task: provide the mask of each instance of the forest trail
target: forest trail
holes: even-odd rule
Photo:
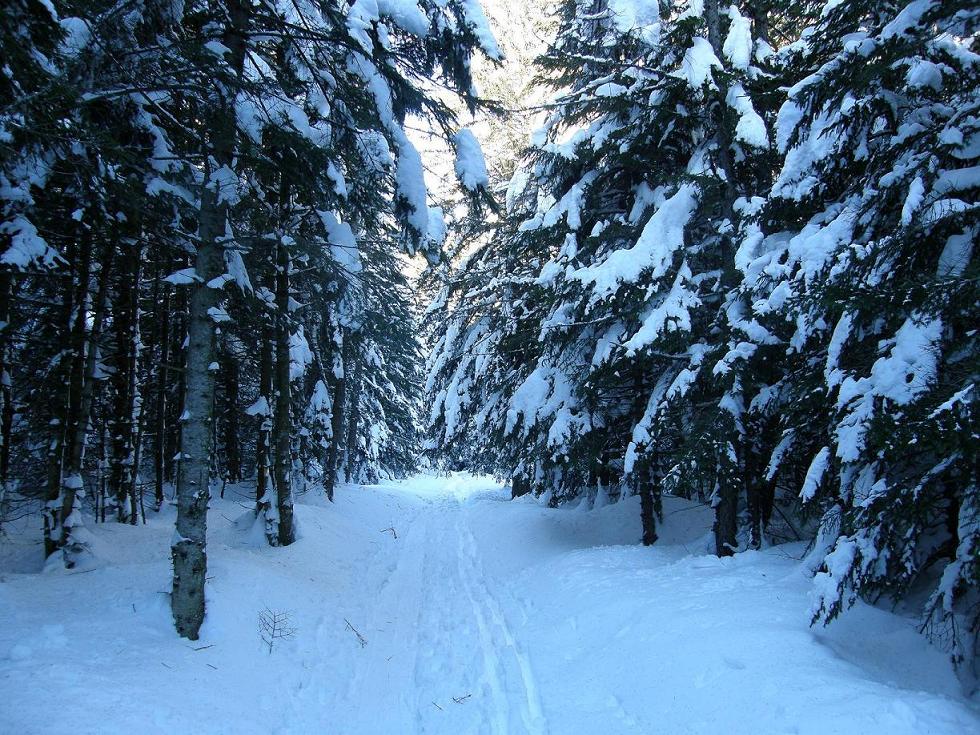
[[[665,497],[665,518],[656,547],[640,547],[637,499],[555,510],[528,498],[510,502],[506,490],[487,478],[422,476],[384,486],[342,487],[332,505],[310,491],[297,507],[300,540],[288,548],[269,549],[251,519],[250,486],[232,487],[210,507],[208,611],[200,642],[175,637],[167,603],[172,509],[151,518],[146,529],[110,523],[88,528],[97,563],[88,569],[41,573],[35,528],[25,525],[0,550],[0,732],[41,735],[213,733],[223,735],[620,735],[746,733],[957,735],[980,728],[976,705],[963,700],[943,654],[927,645],[910,620],[862,604],[830,628],[809,628],[810,580],[801,567],[802,545],[788,545],[719,560],[709,554],[711,509]],[[268,610],[285,613],[292,634],[265,644],[258,635],[258,618]],[[51,692],[60,693],[57,717],[50,710]]]
[[[547,732],[533,673],[519,630],[508,621],[514,618],[526,619],[515,600],[507,594],[505,581],[487,575],[470,524],[471,515],[480,516],[496,503],[497,494],[464,496],[449,489],[442,494],[427,494],[419,498],[419,506],[390,529],[393,557],[380,557],[374,566],[377,576],[365,578],[365,595],[374,601],[363,628],[356,629],[368,641],[354,660],[350,681],[332,711],[342,714],[336,723],[337,732],[362,732],[487,733],[491,735],[542,735]]]

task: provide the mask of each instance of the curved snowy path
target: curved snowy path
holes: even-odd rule
[[[0,732],[22,735],[171,735],[178,732],[229,735],[672,735],[784,735],[956,735],[980,731],[977,703],[963,700],[943,654],[929,647],[915,631],[914,621],[860,604],[828,629],[808,627],[811,583],[798,561],[799,544],[718,559],[707,553],[710,510],[668,497],[657,546],[640,548],[637,499],[590,509],[548,509],[527,498],[513,502],[490,480],[459,475],[448,478],[425,476],[390,486],[341,488],[333,505],[310,494],[296,508],[301,538],[289,548],[269,549],[251,521],[251,487],[233,487],[210,508],[208,614],[198,643],[175,637],[167,603],[172,509],[151,518],[147,528],[106,524],[89,528],[99,564],[94,569],[41,573],[36,529],[25,524],[22,539],[0,545]],[[264,646],[258,635],[258,617],[266,610],[284,613],[294,634]]]

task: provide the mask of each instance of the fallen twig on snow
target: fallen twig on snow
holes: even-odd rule
[[[396,530],[393,526],[381,530],[380,532],[383,533],[389,532],[392,534],[393,538],[397,540],[397,534]]]
[[[465,695],[460,697],[452,697],[453,701],[458,704],[461,704],[473,695],[469,693]]]
[[[353,632],[357,638],[362,648],[366,646],[368,642],[360,632],[352,626],[352,624],[345,617],[345,621],[347,628]]]

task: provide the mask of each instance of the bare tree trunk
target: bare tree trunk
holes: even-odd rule
[[[8,356],[9,335],[11,328],[13,288],[13,277],[9,267],[3,267],[0,271],[0,531],[6,517],[9,499],[9,467],[10,447],[13,411],[11,403],[12,399],[12,379]]]
[[[230,348],[223,351],[222,374],[224,381],[225,406],[223,431],[224,439],[224,455],[225,477],[228,482],[236,483],[241,481],[241,452],[239,432],[239,366],[235,356]]]
[[[345,352],[346,356],[345,363],[349,365],[353,364],[353,374],[346,387],[348,395],[347,399],[346,436],[344,444],[344,458],[345,480],[349,483],[356,479],[354,474],[360,413],[359,408],[359,400],[361,393],[361,388],[363,360],[356,358],[356,344],[354,340],[348,339],[347,343],[349,347]]]
[[[188,344],[186,353],[184,409],[181,418],[182,423],[177,483],[177,509],[176,532],[172,547],[174,573],[171,605],[177,631],[183,637],[196,641],[205,613],[204,588],[206,572],[206,520],[209,497],[209,475],[212,446],[212,416],[214,392],[214,378],[209,366],[213,360],[215,328],[209,312],[217,303],[217,292],[205,284],[221,273],[222,253],[218,239],[225,231],[226,208],[212,190],[203,188],[199,231],[200,239],[195,269],[202,282],[191,287]]]
[[[86,310],[82,307],[77,317],[73,342],[80,358],[73,365],[70,386],[70,397],[68,432],[67,465],[63,486],[61,547],[72,549],[71,529],[74,524],[67,521],[76,512],[80,512],[78,500],[78,490],[83,487],[82,474],[85,447],[96,386],[95,373],[98,361],[100,343],[107,305],[114,249],[111,245],[106,248],[98,278],[98,289],[93,308],[91,330],[87,340],[85,334]]]
[[[169,285],[162,284],[163,294],[158,313],[159,339],[160,348],[154,412],[155,426],[154,466],[155,474],[154,499],[154,509],[159,512],[164,503],[164,486],[166,479],[167,425],[167,400],[168,362],[170,358],[170,294]]]
[[[50,388],[52,392],[49,444],[46,457],[47,471],[46,500],[43,516],[45,557],[49,556],[58,550],[62,534],[61,499],[69,393],[68,385],[71,372],[71,352],[70,347],[58,355],[56,365],[52,371]],[[79,244],[73,238],[68,248],[67,259],[73,266],[68,274],[59,324],[59,335],[65,344],[70,340],[75,301],[80,289],[77,284],[87,282],[90,259],[90,248],[82,246],[81,263],[75,264]]]
[[[657,520],[661,518],[661,495],[663,478],[658,447],[653,447],[648,456],[647,460],[648,466],[638,470],[640,474],[640,481],[639,492],[641,503],[642,545],[647,546],[653,545],[657,540],[656,526]]]
[[[256,514],[268,518],[271,507],[271,431],[272,427],[271,410],[273,399],[273,329],[267,322],[263,327],[260,362],[259,395],[263,410],[258,434],[256,452]],[[267,527],[267,536],[272,544],[271,529]],[[275,536],[279,532],[276,527]]]
[[[214,377],[210,367],[215,353],[215,326],[208,311],[217,305],[218,292],[207,284],[224,271],[222,238],[225,234],[227,219],[227,204],[220,196],[216,186],[204,186],[201,190],[201,202],[199,215],[199,239],[195,267],[200,282],[190,285],[189,335],[185,373],[186,387],[177,488],[177,508],[176,531],[172,545],[174,575],[171,602],[176,629],[181,636],[196,640],[205,615],[206,545],[206,528],[209,491],[214,393]],[[226,100],[216,113],[213,127],[213,165],[210,160],[204,170],[206,182],[215,174],[214,166],[232,166],[237,136],[234,110]],[[230,21],[223,38],[230,66],[240,75],[243,65],[245,49],[244,33],[248,22],[249,5],[236,0],[227,3]]]
[[[511,498],[515,499],[530,493],[530,480],[523,470],[518,470],[513,475],[511,481]]]
[[[329,386],[332,391],[331,428],[331,435],[324,461],[324,487],[328,500],[333,501],[339,460],[339,451],[342,439],[345,419],[346,387],[346,366],[344,360],[345,330],[336,324],[331,324],[331,333],[326,341],[331,347],[331,372],[327,377]]]
[[[121,243],[120,266],[118,275],[117,298],[113,314],[116,336],[114,370],[111,380],[114,397],[113,415],[110,430],[111,444],[109,486],[110,496],[114,498],[118,522],[137,523],[135,489],[131,484],[132,468],[135,458],[136,369],[138,357],[138,297],[142,246],[131,241]]]
[[[188,327],[187,313],[188,303],[186,289],[181,288],[175,293],[174,323],[171,340],[170,355],[176,377],[172,390],[171,400],[167,401],[166,412],[165,465],[164,474],[166,481],[176,485],[180,448],[182,425],[179,417],[183,407],[186,390],[185,369],[187,352],[186,347]]]
[[[734,447],[731,442],[724,442],[718,449],[717,468],[717,483],[712,503],[715,513],[714,533],[715,537],[716,555],[720,557],[733,555],[737,549],[738,505],[738,500],[740,487],[739,466]]]
[[[291,460],[291,444],[292,424],[291,420],[290,379],[289,277],[290,257],[286,247],[281,241],[277,246],[276,291],[276,346],[274,432],[275,440],[275,450],[274,469],[279,523],[278,528],[278,544],[282,546],[291,544],[294,540]]]

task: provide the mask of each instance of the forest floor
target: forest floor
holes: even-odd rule
[[[790,544],[721,560],[705,553],[710,512],[701,507],[667,498],[660,541],[653,548],[638,547],[638,510],[634,500],[589,510],[549,510],[529,498],[513,502],[490,480],[459,475],[450,478],[422,476],[394,486],[341,487],[334,505],[310,494],[296,507],[301,539],[289,548],[269,549],[252,523],[246,486],[234,487],[212,505],[210,520],[208,614],[199,642],[176,637],[168,609],[172,509],[151,515],[147,528],[108,524],[88,528],[96,561],[87,569],[43,571],[34,521],[15,524],[0,553],[0,733],[40,733],[182,733],[371,735],[491,733],[574,735],[715,733],[764,735],[789,733],[923,735],[980,732],[980,705],[962,699],[945,657],[914,631],[914,621],[861,604],[829,628],[809,628],[809,581],[798,560],[803,546]],[[260,637],[260,615],[284,612],[291,635],[267,645]]]

